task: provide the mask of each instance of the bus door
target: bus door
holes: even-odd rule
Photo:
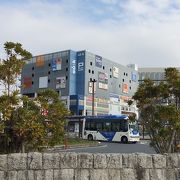
[[[115,133],[116,132],[111,131],[111,122],[100,122],[102,123],[97,123],[97,131],[108,141],[112,141],[114,137]]]

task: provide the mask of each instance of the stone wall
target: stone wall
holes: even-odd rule
[[[36,153],[8,154],[10,155],[0,155],[0,180],[167,180],[180,180],[180,154],[153,155],[141,154],[107,154],[69,153]]]

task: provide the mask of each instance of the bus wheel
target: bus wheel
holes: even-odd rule
[[[126,136],[122,136],[121,138],[121,142],[126,144],[128,141],[127,137]]]
[[[88,140],[91,141],[93,140],[93,137],[90,133],[88,136]]]

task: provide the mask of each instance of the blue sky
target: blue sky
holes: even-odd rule
[[[180,0],[8,0],[0,0],[0,20],[1,24],[0,47],[0,53],[3,52],[3,43],[6,41],[13,41],[22,43],[24,47],[35,55],[68,49],[80,50],[85,49],[124,65],[131,63],[136,63],[140,67],[164,67],[173,66],[180,67],[180,53],[179,49],[180,45]]]

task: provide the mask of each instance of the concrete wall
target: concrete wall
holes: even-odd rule
[[[0,180],[56,180],[167,180],[180,180],[180,154],[155,155],[139,154],[97,154],[79,153],[81,154],[73,153],[25,153],[23,154],[18,154],[0,155]]]

